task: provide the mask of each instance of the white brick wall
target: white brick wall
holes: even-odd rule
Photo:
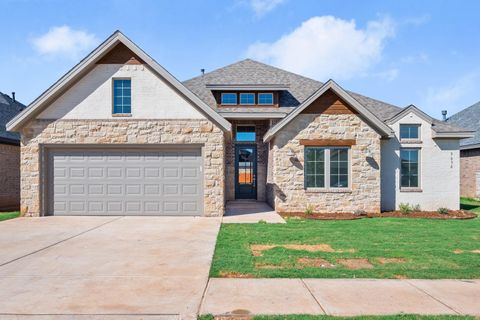
[[[419,204],[423,210],[436,210],[440,207],[446,207],[450,209],[458,209],[460,192],[459,187],[459,139],[432,139],[432,132],[431,125],[412,112],[390,126],[394,129],[397,138],[399,137],[399,130],[400,124],[421,124],[421,144],[402,144],[395,138],[382,141],[381,165],[382,199],[382,210],[397,210],[400,203]],[[400,191],[400,147],[420,147],[420,184],[421,192],[408,192]]]
[[[44,111],[39,115],[38,119],[112,119],[112,78],[132,78],[132,118],[143,119],[205,119],[203,115],[170,86],[144,65],[133,65],[99,64],[64,94],[55,101]]]

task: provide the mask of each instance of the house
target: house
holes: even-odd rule
[[[446,119],[447,123],[467,128],[475,132],[473,137],[461,140],[460,143],[460,195],[467,197],[480,197],[480,102],[479,102],[465,109]]]
[[[216,216],[223,214],[226,200],[251,199],[268,202],[279,212],[303,212],[307,205],[320,212],[340,212],[393,210],[402,202],[411,202],[431,211],[443,207],[459,208],[459,139],[472,136],[470,132],[431,118],[414,106],[400,108],[345,90],[332,80],[323,83],[247,59],[181,83],[118,30],[37,99],[23,112],[9,122],[8,129],[22,134],[22,209],[23,215],[193,215]]]
[[[20,206],[20,134],[6,131],[6,123],[12,119],[16,115],[26,108],[23,104],[15,100],[15,94],[12,92],[12,98],[0,91],[0,211],[14,210],[18,210]]]

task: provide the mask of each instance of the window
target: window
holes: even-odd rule
[[[330,149],[330,187],[339,188],[344,188],[348,187],[348,149],[343,148],[341,149]]]
[[[324,188],[328,186],[331,188],[349,188],[349,148],[335,148],[313,147],[305,147],[305,188]]]
[[[221,104],[224,105],[236,105],[237,103],[237,94],[235,93],[222,93],[221,96]]]
[[[243,142],[252,141],[256,141],[256,137],[255,126],[237,126],[236,135],[236,141]]]
[[[419,131],[420,125],[416,124],[400,124],[400,140],[410,139],[411,140],[419,140]]]
[[[255,103],[255,94],[253,93],[240,93],[240,104],[243,105],[254,105]]]
[[[312,148],[308,147],[310,148],[305,148],[305,175],[306,181],[305,183],[307,188],[321,188],[325,187],[325,149],[321,148]]]
[[[258,96],[258,104],[261,105],[273,105],[273,93],[259,93]]]
[[[419,188],[419,180],[418,176],[419,170],[419,149],[411,149],[413,148],[407,149],[405,148],[400,150],[401,168],[401,183],[400,187],[409,188]]]
[[[131,114],[131,79],[113,79],[113,114]]]

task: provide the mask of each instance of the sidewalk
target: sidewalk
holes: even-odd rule
[[[339,316],[405,314],[445,314],[480,315],[480,280],[395,280],[363,279],[235,279],[211,278],[201,305],[200,314],[211,314],[215,315],[236,314],[268,315],[275,314],[323,314]]]

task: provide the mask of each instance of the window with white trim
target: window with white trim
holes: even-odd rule
[[[305,188],[324,188],[328,186],[330,188],[348,188],[350,181],[350,163],[349,156],[350,148],[346,147],[317,147],[305,146],[305,163],[304,167],[305,173]]]
[[[401,163],[400,174],[400,188],[419,188],[419,171],[420,167],[419,160],[419,153],[420,149],[416,148],[401,148],[400,151],[400,159]]]
[[[419,140],[420,138],[420,132],[419,134],[420,125],[418,124],[400,124],[400,140]]]
[[[258,104],[261,105],[273,105],[274,100],[273,97],[273,93],[258,93]]]
[[[237,103],[237,94],[235,93],[222,93],[221,96],[221,104],[224,105],[236,105]]]
[[[131,79],[113,79],[113,114],[131,114]]]
[[[243,105],[254,105],[255,103],[255,93],[240,93],[240,104]]]

